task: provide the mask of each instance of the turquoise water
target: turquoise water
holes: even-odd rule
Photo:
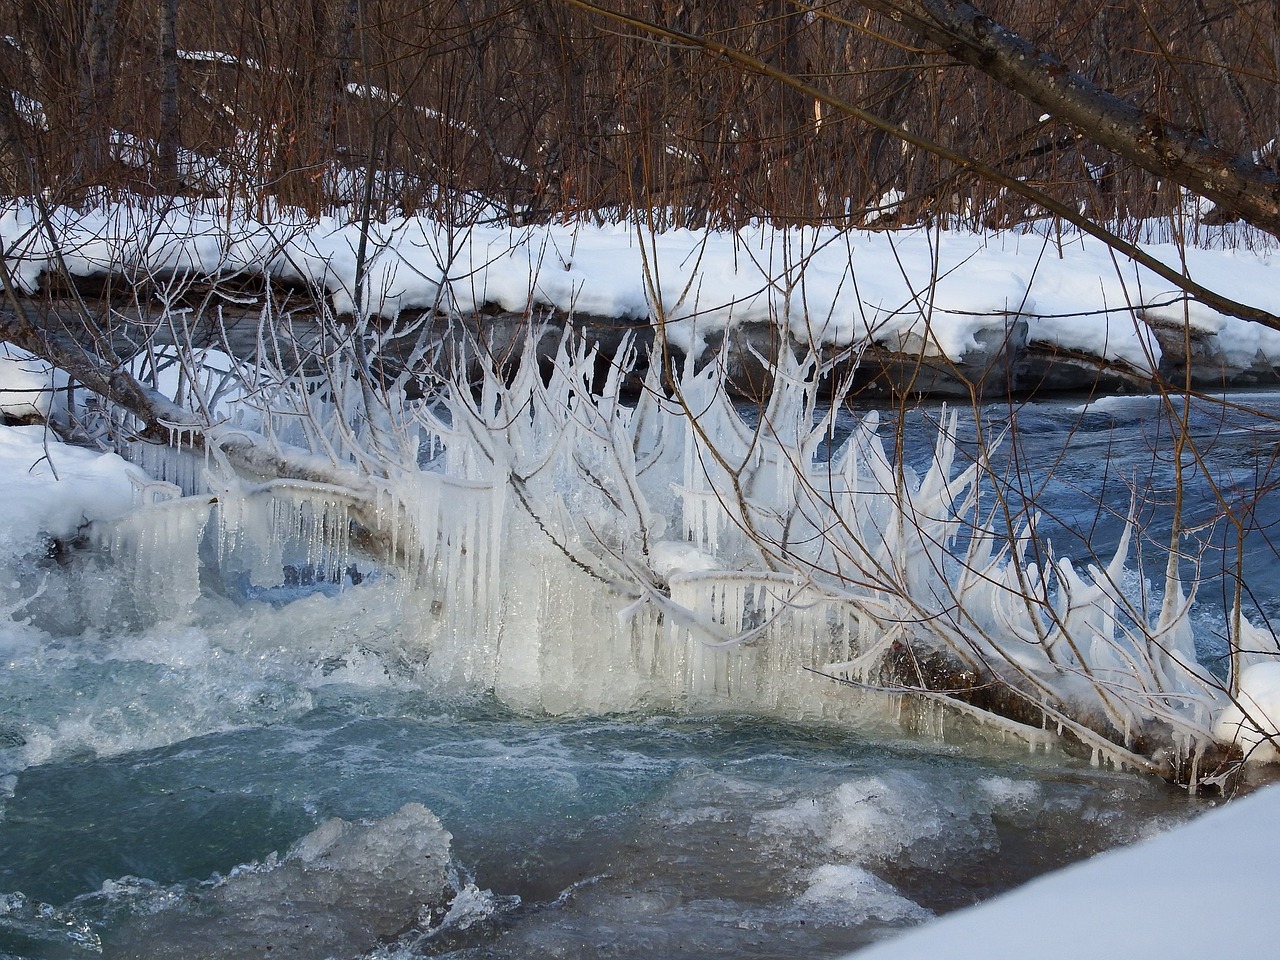
[[[329,940],[310,936],[330,909],[291,892],[289,877],[272,886],[273,864],[329,817],[374,824],[413,802],[433,810],[451,836],[451,896],[428,912],[386,896],[368,903],[358,862],[337,879],[346,902],[366,904],[358,923],[397,933],[349,956],[564,957],[834,956],[938,913],[983,899],[1057,865],[1170,826],[1198,806],[1154,782],[999,750],[979,760],[936,745],[868,740],[851,733],[738,718],[651,716],[552,720],[511,715],[491,703],[445,703],[420,695],[334,687],[318,691],[311,706],[291,716],[106,756],[70,755],[19,772],[0,829],[0,956],[31,958],[93,956],[236,956],[244,947],[191,940],[216,895],[237,903],[235,923],[247,932],[283,910],[289,917],[290,941],[263,955],[329,956]],[[241,903],[235,888],[254,878]]]

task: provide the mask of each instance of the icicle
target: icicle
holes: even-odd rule
[[[135,607],[150,617],[172,617],[184,611],[200,597],[200,546],[209,516],[209,503],[203,498],[168,499],[142,508],[116,521],[95,527],[95,537],[100,547],[105,548],[125,571],[124,580],[129,585]]]

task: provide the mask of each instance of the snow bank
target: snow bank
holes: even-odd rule
[[[893,940],[851,955],[858,960],[916,960],[936,957],[951,960],[1077,960],[1084,957],[1141,960],[1227,955],[1237,960],[1269,960],[1277,954],[1273,896],[1280,879],[1280,833],[1274,827],[1280,815],[1280,787],[1270,787],[1163,835],[1128,848],[1110,852],[1039,879],[987,903],[947,916]]]
[[[114,454],[102,454],[61,443],[41,426],[0,427],[0,476],[4,476],[4,495],[0,499],[0,552],[20,552],[36,547],[42,534],[57,537],[70,537],[87,522],[120,517],[129,512],[136,503],[136,493],[150,482],[144,473]]]
[[[659,322],[672,344],[692,350],[734,326],[778,323],[800,342],[840,346],[865,343],[958,362],[984,342],[999,342],[1015,319],[1026,319],[1028,342],[1152,371],[1162,360],[1160,345],[1140,315],[1165,323],[1189,322],[1219,356],[1241,368],[1280,358],[1280,335],[1186,301],[1171,284],[1087,237],[1049,237],[1008,232],[983,235],[918,229],[884,232],[773,228],[765,225],[712,233],[677,229],[652,235],[631,225],[467,226],[408,216],[371,224],[362,245],[361,225],[330,217],[308,220],[295,212],[278,211],[267,222],[230,203],[178,200],[157,211],[135,204],[53,213],[58,253],[28,206],[16,201],[0,209],[0,237],[7,262],[21,289],[33,293],[58,256],[73,275],[176,278],[256,274],[311,285],[341,314],[354,310],[359,272],[365,310],[389,318],[409,309],[436,309],[459,316],[489,305],[520,314],[535,306],[603,318]],[[1242,250],[1204,250],[1152,243],[1146,251],[1208,286],[1278,314],[1280,295],[1269,254]]]
[[[30,353],[7,342],[0,342],[0,415],[17,419],[43,418],[48,415],[53,397],[54,379],[52,366]]]

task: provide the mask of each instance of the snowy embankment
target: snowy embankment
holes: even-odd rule
[[[0,427],[0,476],[4,476],[4,493],[0,500],[0,557],[6,560],[43,547],[46,538],[72,539],[80,528],[94,521],[116,519],[135,509],[150,484],[144,472],[113,453],[100,453],[61,443],[41,425]]]
[[[1274,827],[1280,815],[1280,787],[1272,786],[1165,834],[1125,849],[1112,851],[1038,879],[999,898],[935,921],[893,940],[854,954],[857,960],[919,960],[926,957],[953,960],[1079,960],[1167,960],[1224,955],[1241,960],[1269,960],[1277,955],[1274,894],[1280,879],[1280,833]]]
[[[731,334],[754,346],[771,343],[780,324],[797,343],[866,348],[884,365],[921,358],[949,377],[993,378],[1000,388],[1075,387],[1091,384],[1102,366],[1118,377],[1180,376],[1188,357],[1200,383],[1274,381],[1280,364],[1280,333],[1226,316],[1189,300],[1169,283],[1087,237],[1006,232],[982,235],[921,229],[881,232],[753,227],[718,234],[680,230],[651,234],[632,225],[456,226],[417,216],[369,223],[367,237],[349,217],[310,219],[285,210],[261,220],[240,207],[206,201],[171,201],[161,209],[125,204],[80,212],[58,207],[46,227],[29,204],[11,203],[0,211],[0,235],[7,264],[22,292],[35,293],[55,268],[83,278],[113,275],[131,282],[165,280],[158,288],[176,301],[185,279],[258,276],[324,291],[336,313],[350,314],[359,300],[368,313],[385,319],[421,309],[463,319],[483,309],[521,316],[551,310],[596,328],[654,325],[677,349],[696,351]],[[1280,286],[1274,282],[1273,254],[1259,239],[1223,235],[1217,250],[1166,243],[1147,245],[1148,252],[1213,290],[1280,314]]]

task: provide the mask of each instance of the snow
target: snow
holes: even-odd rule
[[[16,555],[39,545],[42,534],[57,537],[70,537],[89,521],[122,517],[134,508],[139,492],[150,482],[144,473],[114,454],[104,454],[62,444],[41,426],[0,427],[0,476],[4,477],[4,495],[0,499],[0,553]]]
[[[1280,813],[1280,787],[1272,786],[1231,802],[1182,827],[1130,847],[1112,851],[1034,881],[992,901],[941,918],[898,938],[850,955],[857,960],[920,960],[925,957],[952,960],[1081,960],[1154,960],[1225,955],[1241,960],[1269,960],[1276,955],[1274,892],[1280,880],[1280,832],[1274,828]]]
[[[1269,738],[1280,736],[1280,662],[1265,660],[1246,667],[1241,673],[1237,700],[1226,707],[1216,722],[1215,733],[1226,741],[1236,740],[1252,759],[1263,762],[1280,762],[1280,751],[1276,741]]]
[[[732,325],[781,324],[800,342],[839,346],[869,342],[959,361],[986,338],[999,339],[1014,320],[1026,319],[1028,341],[1150,370],[1161,360],[1160,347],[1139,313],[1159,321],[1190,324],[1238,366],[1280,357],[1280,333],[1228,317],[1188,299],[1171,284],[1089,237],[912,229],[881,232],[752,225],[736,231],[700,232],[678,229],[653,233],[622,225],[559,224],[535,226],[445,224],[421,215],[370,223],[360,267],[362,227],[349,216],[304,217],[298,211],[276,210],[264,220],[237,203],[177,199],[154,211],[139,200],[80,211],[56,207],[50,214],[58,251],[29,203],[13,200],[0,208],[0,242],[19,289],[33,293],[59,260],[75,276],[171,277],[177,290],[185,278],[258,274],[313,285],[340,314],[354,311],[358,298],[369,313],[390,318],[410,309],[438,309],[461,316],[487,304],[518,313],[539,307],[620,320],[646,319],[661,325],[672,344],[694,350]],[[1152,242],[1145,251],[1211,288],[1280,314],[1280,284],[1274,283],[1273,252],[1247,249],[1202,249]]]
[[[17,419],[43,418],[48,415],[53,397],[54,379],[52,366],[30,353],[6,342],[0,342],[0,414]]]

